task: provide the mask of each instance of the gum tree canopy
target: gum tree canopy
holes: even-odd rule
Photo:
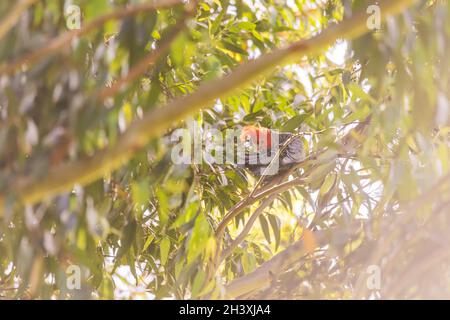
[[[0,2],[0,298],[178,298],[270,298],[274,299],[337,298],[449,298],[450,292],[449,215],[450,204],[449,137],[450,132],[449,69],[450,11],[446,1],[266,0],[141,0],[23,0]],[[174,162],[174,150],[185,137],[213,146],[212,156],[220,156],[225,131],[252,124],[294,134],[302,140],[306,159],[267,182],[254,176],[233,162],[219,163],[203,158],[198,161]]]

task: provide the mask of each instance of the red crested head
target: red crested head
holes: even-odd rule
[[[271,147],[271,133],[270,129],[262,127],[257,127],[252,125],[248,125],[248,126],[243,127],[240,137],[241,142],[245,142],[248,138],[249,139],[260,149],[265,147],[267,149]]]

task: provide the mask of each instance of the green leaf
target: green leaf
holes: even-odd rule
[[[372,103],[376,103],[374,99],[368,94],[358,85],[354,83],[351,83],[347,86],[352,94],[352,98],[353,100],[360,99],[364,101],[368,101]]]
[[[246,252],[244,252],[242,256],[241,261],[243,269],[246,274],[250,273],[255,270],[256,266],[256,259],[254,255],[250,253]]]
[[[188,264],[192,263],[204,250],[206,246],[210,231],[210,227],[204,215],[205,214],[199,214],[196,219],[194,227],[192,231],[188,246],[187,259]]]
[[[170,239],[167,237],[166,237],[161,241],[160,246],[160,257],[161,265],[166,265],[167,260],[169,255],[171,243]]]
[[[114,291],[115,285],[112,277],[107,273],[103,273],[103,277],[99,288],[98,289],[99,294],[102,299],[108,299],[106,300],[114,299]]]
[[[247,21],[242,21],[237,24],[237,27],[243,30],[249,31],[253,31],[255,29],[256,25],[254,23]]]
[[[275,239],[275,250],[277,250],[279,246],[281,237],[281,230],[280,228],[281,224],[279,219],[277,216],[270,214],[266,215],[268,216],[269,221],[272,228]]]
[[[229,0],[225,1],[221,11],[220,12],[217,16],[212,22],[209,27],[209,30],[212,35],[216,34],[220,29],[221,23],[227,11],[229,3]]]
[[[142,249],[142,252],[146,251],[155,238],[154,235],[149,235],[147,238],[145,243]]]
[[[192,298],[193,298],[197,297],[204,284],[206,277],[205,271],[204,273],[203,270],[199,269],[194,279],[192,286]]]
[[[171,226],[172,229],[177,228],[189,222],[194,218],[198,211],[199,206],[198,202],[193,202],[188,205],[188,206],[186,210],[183,214],[179,215],[177,219],[175,221]]]
[[[109,11],[110,11],[110,5],[108,0],[97,0],[93,1],[88,1],[83,11],[86,21],[92,20],[94,18],[104,14]]]
[[[132,199],[134,203],[140,212],[142,211],[142,207],[148,204],[149,198],[150,200],[150,192],[149,183],[147,179],[145,179],[138,182],[133,182],[131,186],[132,195]]]
[[[336,175],[334,174],[330,174],[326,176],[324,181],[320,189],[319,193],[320,195],[324,195],[329,192],[329,191],[333,186],[336,180]]]
[[[301,114],[303,115],[298,115],[293,117],[286,122],[281,128],[281,131],[286,132],[293,132],[300,127],[300,126],[305,120],[309,115],[307,114]]]
[[[174,62],[176,66],[182,66],[186,58],[186,49],[188,40],[185,34],[180,34],[173,42],[172,44],[171,51],[170,55]]]
[[[224,48],[230,51],[243,55],[247,56],[248,54],[249,53],[242,48],[237,45],[227,41],[223,41],[221,42]]]
[[[265,237],[269,244],[271,243],[271,241],[269,229],[267,221],[264,215],[260,215],[259,218],[260,224],[263,231]]]
[[[302,196],[304,200],[306,200],[313,210],[315,211],[315,205],[314,201],[311,196],[309,192],[304,188],[299,186],[296,187],[296,188],[300,193]]]
[[[121,244],[121,245],[116,255],[116,266],[117,266],[121,258],[127,253],[131,246],[134,242],[136,238],[137,223],[134,219],[130,221],[129,221],[122,231]]]
[[[167,224],[169,217],[169,204],[168,197],[164,191],[160,188],[158,188],[156,192],[156,194],[158,199],[159,207],[158,209],[159,219],[162,225],[163,225]]]

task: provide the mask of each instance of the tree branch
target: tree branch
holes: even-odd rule
[[[173,124],[200,109],[205,108],[208,104],[216,99],[225,97],[238,88],[249,83],[257,77],[270,71],[276,67],[303,56],[321,52],[340,38],[352,39],[369,31],[366,26],[367,14],[362,10],[353,17],[327,29],[320,34],[307,40],[302,40],[245,63],[236,68],[233,72],[221,78],[203,83],[195,92],[172,101],[161,108],[155,107],[140,119],[135,120],[120,138],[115,146],[108,149],[99,151],[91,157],[55,167],[48,172],[47,176],[37,181],[26,179],[25,183],[13,186],[11,193],[17,194],[20,200],[26,203],[36,203],[44,198],[72,189],[74,184],[85,185],[116,169],[133,157],[135,153],[145,147],[150,140]],[[384,19],[387,15],[398,13],[415,0],[403,0],[391,1],[385,0],[378,2]],[[6,195],[0,194],[0,208],[4,207]],[[170,0],[165,0],[166,5]]]

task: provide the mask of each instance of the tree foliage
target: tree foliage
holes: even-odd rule
[[[450,199],[449,146],[450,129],[449,64],[450,7],[443,1],[380,1],[288,1],[236,0],[176,1],[88,0],[56,1],[0,2],[0,259],[0,296],[10,298],[232,298],[441,298],[450,296],[448,240]],[[171,156],[176,143],[171,137],[175,129],[194,125],[221,131],[250,123],[298,134],[305,144],[306,160],[268,185],[234,164],[223,165],[207,163],[175,164]],[[68,288],[70,265],[81,269],[81,290]],[[367,22],[373,4],[386,20],[373,30]],[[68,20],[76,18],[68,8],[79,8],[82,29],[68,30]],[[381,275],[380,287],[369,285],[374,270]]]

